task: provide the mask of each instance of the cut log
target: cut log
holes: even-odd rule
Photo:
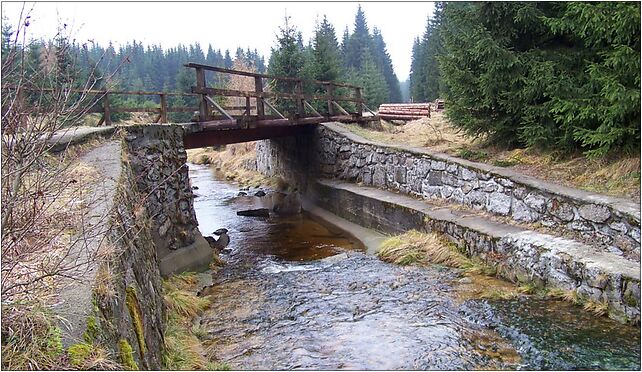
[[[382,119],[387,120],[415,120],[424,118],[427,116],[423,116],[403,115],[381,115],[380,113],[379,117]]]

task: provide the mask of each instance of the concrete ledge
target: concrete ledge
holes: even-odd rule
[[[206,240],[199,234],[196,238],[196,240],[192,245],[174,250],[169,254],[160,259],[160,272],[162,276],[167,276],[176,273],[187,271],[201,271],[207,268],[213,259],[213,251]]]
[[[338,123],[324,123],[317,131],[317,152],[321,177],[334,178],[407,194],[426,199],[442,199],[450,203],[464,205],[471,209],[482,210],[523,223],[538,223],[543,226],[572,234],[574,238],[592,246],[598,246],[606,252],[614,252],[630,260],[640,262],[640,214],[639,205],[633,201],[579,190],[550,183],[503,168],[472,162],[422,148],[387,145],[363,139]]]
[[[51,138],[46,141],[48,145],[52,146],[50,150],[51,152],[56,153],[65,150],[68,146],[73,145],[81,144],[95,138],[105,138],[114,134],[117,128],[114,125],[109,127],[71,127],[67,129],[56,132]]]
[[[469,256],[475,256],[498,268],[498,273],[505,278],[515,282],[529,281],[541,286],[572,290],[595,301],[608,301],[611,317],[639,324],[640,316],[640,269],[638,264],[611,253],[601,251],[582,243],[529,230],[515,226],[493,222],[477,216],[468,216],[461,212],[443,208],[435,208],[424,202],[411,197],[374,188],[361,187],[350,183],[324,180],[317,182],[314,193],[316,204],[352,222],[388,233],[400,233],[413,229],[443,233],[457,243],[464,246]]]
[[[304,200],[302,204],[304,210],[313,216],[320,219],[329,224],[345,232],[345,233],[358,240],[366,247],[366,253],[374,255],[378,252],[382,243],[387,237],[383,234],[371,229],[369,229],[333,214],[315,205],[308,200]]]

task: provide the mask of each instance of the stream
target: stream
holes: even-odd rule
[[[263,197],[253,196],[255,189],[247,190],[248,196],[238,196],[239,188],[223,179],[209,166],[189,164],[191,184],[196,186],[194,204],[200,230],[205,236],[222,227],[229,229],[230,244],[219,256],[227,263],[212,275],[213,285],[204,289],[200,295],[209,295],[213,303],[200,319],[204,342],[212,359],[227,363],[234,369],[284,370],[289,369],[449,369],[590,369],[594,370],[613,369],[640,370],[640,328],[587,314],[582,308],[560,301],[521,298],[513,300],[482,300],[470,295],[470,286],[509,285],[497,279],[466,277],[459,270],[436,265],[428,268],[404,267],[382,262],[374,256],[365,254],[362,244],[333,227],[304,213],[298,216],[261,218],[236,216],[236,211],[270,206],[270,194]]]

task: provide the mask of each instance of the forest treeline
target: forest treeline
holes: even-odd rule
[[[227,68],[236,68],[281,76],[293,76],[305,79],[348,82],[364,87],[364,97],[367,104],[374,108],[384,102],[401,102],[401,94],[398,80],[393,70],[392,63],[380,30],[375,27],[370,31],[363,11],[359,5],[355,18],[354,31],[349,34],[347,26],[340,43],[337,37],[335,28],[325,16],[316,26],[313,37],[306,43],[298,30],[286,19],[279,31],[277,42],[266,66],[264,57],[255,50],[238,48],[234,54],[227,50],[216,49],[210,44],[205,51],[199,43],[178,46],[164,49],[160,44],[144,46],[141,42],[133,41],[117,48],[111,44],[104,46],[91,42],[80,44],[57,38],[51,40],[31,42],[26,51],[27,66],[35,72],[53,61],[61,58],[69,61],[68,65],[73,67],[78,75],[109,76],[109,79],[98,79],[95,88],[102,88],[108,85],[112,89],[128,91],[143,91],[188,92],[195,83],[195,72],[182,66],[188,62],[192,62]],[[126,98],[114,97],[111,102],[117,106],[126,105],[155,104],[158,98],[141,96]],[[8,47],[7,41],[11,39],[11,26],[3,24],[3,50]],[[182,106],[189,105],[188,97],[172,97],[169,105]],[[211,74],[210,84],[222,87],[229,83],[220,76]],[[189,120],[189,113],[174,113],[172,120]],[[287,112],[289,107],[287,102],[279,102],[278,106]],[[292,91],[292,87],[277,86],[273,89]],[[324,104],[317,103],[316,108],[324,110]],[[118,113],[116,120],[126,116]],[[85,81],[85,76],[75,81]],[[61,50],[65,50],[65,56],[61,56]],[[307,87],[309,93],[315,87]]]
[[[428,21],[425,33],[414,42],[410,80],[410,95],[416,101],[426,101],[441,97],[447,99],[447,114],[451,122],[472,135],[486,135],[490,142],[511,146],[541,147],[568,153],[579,150],[592,157],[600,157],[616,152],[637,152],[640,148],[640,2],[447,2],[436,4],[435,11]]]
[[[109,84],[114,88],[124,90],[189,91],[195,80],[194,72],[181,66],[187,62],[198,62],[221,67],[246,69],[281,76],[293,76],[305,79],[343,81],[362,87],[366,105],[375,110],[381,103],[409,101],[424,102],[443,97],[447,102],[447,116],[453,124],[472,136],[483,136],[491,143],[514,147],[540,147],[567,153],[582,151],[588,156],[599,157],[620,151],[634,152],[640,149],[640,4],[634,2],[437,2],[423,34],[414,40],[409,81],[398,82],[382,33],[377,27],[369,28],[364,11],[358,6],[351,33],[346,28],[340,38],[327,16],[318,22],[312,38],[306,41],[288,18],[278,30],[276,42],[267,61],[254,50],[238,48],[234,54],[208,45],[206,52],[199,44],[185,45],[164,49],[159,45],[144,46],[139,42],[132,42],[116,49],[111,44],[105,47],[93,43],[81,45],[71,43],[65,56],[59,52],[65,41],[60,39],[31,43],[25,56],[34,72],[58,59],[75,61],[79,74],[87,74],[96,66],[96,76],[113,76],[107,81],[99,80],[97,86]],[[294,88],[282,82],[268,88],[291,93]],[[3,55],[12,31],[3,24]],[[282,111],[293,112],[291,101],[275,102]],[[169,105],[186,106],[188,97],[175,97]],[[323,87],[306,86],[307,93],[324,93]],[[188,112],[171,116],[176,121],[189,120]],[[231,82],[213,79],[212,84],[223,86]],[[326,111],[324,103],[313,103],[318,111]],[[140,104],[144,97],[135,97],[130,104]]]

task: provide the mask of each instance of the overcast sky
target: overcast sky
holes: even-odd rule
[[[199,42],[205,51],[210,42],[215,49],[230,49],[232,56],[237,46],[255,48],[267,59],[276,42],[276,33],[287,11],[293,24],[302,32],[306,43],[312,36],[316,20],[326,15],[335,28],[339,42],[347,25],[352,33],[358,2],[227,2],[223,3],[181,2],[121,2],[117,3],[101,2],[39,2],[26,4],[27,10],[32,8],[29,32],[33,37],[51,37],[55,32],[58,20],[71,26],[78,41],[83,42],[92,39],[104,46],[111,40],[115,46],[135,39],[146,44],[160,44],[165,49],[181,43],[186,44]],[[413,39],[423,33],[428,15],[432,12],[433,2],[385,2],[375,3],[361,2],[370,30],[375,26],[381,30],[396,73],[400,81],[407,79],[409,73]],[[12,23],[16,23],[24,3],[2,1],[2,12]]]

